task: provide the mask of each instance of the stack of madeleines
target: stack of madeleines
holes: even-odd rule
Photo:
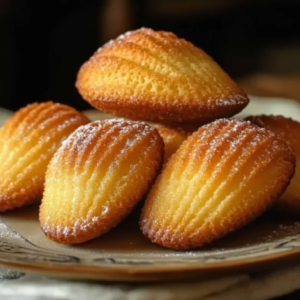
[[[39,217],[42,230],[48,238],[59,243],[72,244],[84,242],[106,233],[121,222],[139,202],[143,202],[140,223],[141,232],[154,243],[177,250],[196,248],[235,231],[252,221],[272,207],[284,213],[300,214],[300,170],[296,165],[296,160],[300,158],[300,124],[293,120],[277,116],[257,116],[242,120],[227,119],[241,111],[249,102],[247,96],[227,74],[204,52],[187,41],[167,32],[142,29],[127,33],[108,43],[98,50],[79,70],[76,86],[83,99],[96,108],[126,119],[114,119],[91,122],[83,115],[71,107],[50,102],[29,105],[15,113],[0,130],[0,208],[2,212],[42,200]],[[150,126],[142,121],[152,122]]]

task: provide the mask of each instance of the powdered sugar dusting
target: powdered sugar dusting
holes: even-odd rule
[[[247,99],[246,96],[238,95],[234,95],[231,97],[229,97],[225,99],[220,98],[213,101],[211,102],[215,102],[217,106],[228,106],[235,105],[244,104],[246,99]]]
[[[130,130],[135,129],[139,129],[140,133],[134,138],[138,139],[148,134],[155,129],[143,122],[130,121],[120,118],[115,119],[111,119],[100,121],[95,121],[86,125],[81,126],[62,143],[62,150],[68,149],[74,142],[78,149],[76,150],[80,151],[80,145],[86,142],[88,136],[90,141],[92,140],[91,136],[95,138],[99,133],[103,129],[105,133],[111,126],[116,126],[120,127],[120,133],[124,133]]]
[[[113,206],[116,210],[114,214],[125,212],[139,200],[147,187],[145,181],[152,181],[159,166],[162,155],[162,145],[159,141],[160,137],[156,129],[144,123],[118,119],[101,120],[79,127],[64,143],[54,158],[54,164],[63,165],[61,176],[57,179],[53,173],[59,167],[52,164],[47,179],[43,202],[41,208],[43,216],[42,228],[49,237],[55,236],[54,240],[77,241],[84,238],[84,234],[96,236],[105,232],[117,223],[111,211]],[[49,211],[42,211],[50,202],[55,212],[55,217],[50,220],[47,216]],[[137,176],[136,166],[143,170],[142,177]],[[53,185],[56,192],[58,185],[62,190],[53,195]],[[59,196],[64,200],[57,200]],[[68,206],[68,213],[64,210]],[[153,158],[148,162],[149,157]],[[141,182],[141,187],[137,185]]]
[[[133,31],[129,31],[110,41],[100,48],[90,59],[80,71],[77,82],[77,86],[83,97],[97,107],[104,111],[130,118],[153,121],[164,121],[163,123],[187,122],[200,123],[208,118],[233,115],[243,109],[248,103],[248,98],[230,79],[220,75],[222,71],[212,66],[212,61],[198,49],[191,44],[169,32],[155,31],[145,28]],[[94,77],[90,74],[99,74]]]
[[[78,218],[75,222],[73,226],[69,226],[59,225],[54,226],[52,225],[49,217],[46,218],[45,224],[42,225],[42,229],[46,234],[48,233],[66,237],[75,236],[83,233],[90,230],[91,229],[99,222],[100,218],[99,216],[94,216],[91,218]]]
[[[143,27],[137,30],[134,30],[128,31],[120,35],[115,39],[112,39],[110,40],[102,46],[98,48],[97,52],[101,51],[104,48],[113,45],[114,43],[118,43],[125,39],[127,37],[137,32],[146,31],[153,31],[152,29]]]

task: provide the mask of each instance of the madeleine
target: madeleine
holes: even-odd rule
[[[286,191],[276,202],[276,207],[284,212],[295,214],[300,214],[300,123],[289,118],[286,118],[282,116],[269,116],[263,115],[261,116],[249,117],[248,120],[257,125],[265,128],[272,131],[284,140],[290,147],[294,152],[296,156],[296,170],[295,175]]]
[[[164,142],[165,147],[164,162],[167,162],[173,153],[175,153],[180,146],[187,138],[189,134],[189,133],[183,130],[183,129],[162,125],[158,125],[154,127],[158,130],[158,131]]]
[[[164,123],[203,124],[221,117],[230,117],[241,111],[248,103],[248,97],[237,85],[206,53],[185,40],[177,37],[173,33],[142,28],[138,30],[127,33],[108,43],[98,50],[79,70],[76,85],[81,96],[94,107],[100,110],[130,119],[143,120]]]
[[[240,228],[252,221],[268,209],[285,190],[295,170],[295,156],[285,142],[278,138],[271,132],[245,121],[221,119],[202,127],[188,138],[166,164],[147,197],[141,216],[141,227],[143,234],[153,242],[172,249],[189,249],[201,246]]]
[[[59,149],[49,164],[46,176],[45,189],[39,215],[42,230],[48,238],[58,243],[69,244],[81,243],[99,236],[105,233],[120,223],[143,197],[156,177],[162,164],[163,154],[163,142],[156,129],[145,124],[130,121],[111,119],[112,120],[97,121],[81,127],[75,131]]]
[[[44,186],[46,168],[50,160],[63,141],[76,129],[80,126],[90,122],[87,118],[73,108],[61,104],[50,102],[31,104],[17,111],[3,126],[0,131],[0,211],[4,211],[36,202],[41,200]]]

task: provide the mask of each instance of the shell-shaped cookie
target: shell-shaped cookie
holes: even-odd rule
[[[143,123],[114,119],[109,120],[97,121],[81,127],[75,131],[55,154],[48,167],[46,178],[45,189],[40,210],[40,219],[41,227],[47,237],[59,243],[70,244],[80,243],[102,235],[118,224],[123,218],[127,216],[138,202],[145,194],[156,177],[161,165],[163,157],[163,142],[156,129]]]
[[[42,197],[46,169],[49,162],[55,152],[60,146],[63,140],[67,138],[72,132],[80,126],[90,122],[87,118],[74,109],[68,106],[51,102],[31,104],[17,111],[3,126],[0,130],[0,211],[16,208],[28,204],[39,201]]]
[[[143,28],[135,31],[129,32],[108,43],[98,50],[81,68],[78,74],[76,85],[82,97],[92,105],[100,110],[131,119],[151,121],[162,123],[195,123],[200,124],[222,117],[229,117],[241,111],[248,103],[248,99],[246,95],[228,75],[205,53],[200,49],[171,33]]]
[[[248,120],[257,125],[265,128],[272,131],[284,140],[291,148],[294,152],[296,157],[296,168],[295,175],[285,193],[277,200],[276,205],[280,210],[294,214],[300,214],[300,123],[289,118],[286,118],[282,116],[270,116],[262,115],[260,116],[249,117]]]
[[[183,142],[183,141],[187,139],[189,133],[181,129],[163,125],[159,125],[155,126],[158,131],[164,142],[165,148],[164,162],[167,162],[173,153],[175,153],[180,146]]]
[[[201,246],[240,228],[256,218],[266,210],[284,191],[294,173],[295,167],[295,159],[294,155],[288,146],[271,132],[245,121],[220,119],[201,128],[189,137],[172,156],[157,179],[148,196],[141,217],[141,228],[144,234],[154,242],[166,247],[177,249],[188,249]]]

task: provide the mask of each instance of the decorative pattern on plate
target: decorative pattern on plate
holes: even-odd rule
[[[43,243],[39,244],[34,243],[13,230],[0,220],[0,262],[21,263],[25,266],[30,263],[37,264],[57,265],[68,265],[98,268],[102,267],[115,266],[119,268],[138,267],[172,267],[172,268],[189,266],[202,268],[208,267],[212,267],[230,262],[237,262],[245,263],[249,259],[258,261],[268,256],[277,255],[288,255],[289,251],[298,250],[300,255],[300,234],[290,236],[270,242],[261,243],[261,244],[233,249],[200,250],[180,252],[167,250],[158,252],[148,252],[134,253],[129,251],[118,254],[117,253],[109,255],[104,251],[86,250],[79,248],[71,249],[62,245],[57,245],[56,250],[46,248]]]
[[[16,261],[29,262],[36,262],[59,263],[78,263],[80,258],[73,256],[56,253],[48,250],[33,243],[16,232],[3,223],[2,223],[0,218],[0,262],[2,258],[12,258]]]

